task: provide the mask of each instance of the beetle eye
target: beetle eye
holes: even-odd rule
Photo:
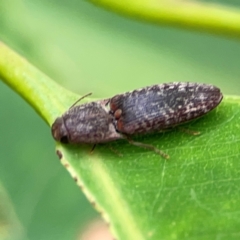
[[[67,136],[63,136],[62,138],[61,136],[60,142],[65,144],[69,143],[68,138]]]

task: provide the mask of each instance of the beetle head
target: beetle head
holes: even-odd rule
[[[53,138],[57,141],[63,143],[68,144],[66,143],[70,143],[69,142],[68,132],[64,123],[64,121],[62,117],[58,117],[53,124],[51,128]]]

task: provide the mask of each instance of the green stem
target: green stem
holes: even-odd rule
[[[144,0],[140,1],[135,0],[131,1],[96,0],[88,0],[94,3],[116,12],[122,14],[138,19],[139,19],[157,24],[162,24],[185,28],[188,29],[208,32],[216,34],[240,38],[240,10],[235,8],[227,7],[223,5],[197,2],[198,1],[178,1],[174,0],[170,1],[163,0],[159,1]]]
[[[66,104],[66,91],[71,98],[73,103],[77,97],[72,93],[63,88],[40,71],[29,63],[23,58],[9,48],[4,44],[0,42],[0,78],[30,104],[49,125],[53,122],[55,118],[69,107]],[[63,91],[64,92],[63,97],[62,96]]]

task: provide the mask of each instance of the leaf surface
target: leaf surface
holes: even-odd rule
[[[146,136],[141,136],[136,139],[145,143],[152,144],[170,155],[170,160],[166,160],[153,152],[130,145],[124,141],[117,141],[106,144],[99,144],[92,154],[91,151],[92,146],[70,146],[57,144],[57,152],[61,159],[61,162],[69,172],[95,207],[109,223],[114,235],[119,239],[223,239],[228,238],[235,239],[239,237],[239,183],[239,151],[240,147],[239,138],[240,128],[239,97],[225,97],[223,101],[218,108],[206,116],[185,125],[184,128],[194,131],[201,131],[200,135],[196,136],[190,135],[183,131],[176,129],[162,133]],[[0,76],[5,82],[29,102],[32,106],[49,125],[69,107],[79,96],[67,91],[40,72],[6,46],[1,43],[0,48]]]

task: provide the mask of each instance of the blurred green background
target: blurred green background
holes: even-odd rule
[[[94,93],[94,97],[104,98],[119,93],[152,84],[173,81],[189,81],[209,83],[219,86],[225,94],[239,95],[240,85],[240,69],[239,65],[240,47],[239,41],[232,39],[165,27],[161,27],[125,18],[97,7],[88,2],[75,0],[14,0],[8,1],[0,0],[0,40],[12,47],[36,66],[52,78],[67,88],[79,94]],[[79,234],[87,223],[98,216],[66,171],[59,162],[54,150],[55,144],[51,136],[49,128],[29,106],[7,86],[0,82],[0,155],[0,237],[5,235],[4,231],[10,231],[11,239],[77,239]],[[239,1],[231,1],[203,1],[225,3],[232,6],[240,6]]]

